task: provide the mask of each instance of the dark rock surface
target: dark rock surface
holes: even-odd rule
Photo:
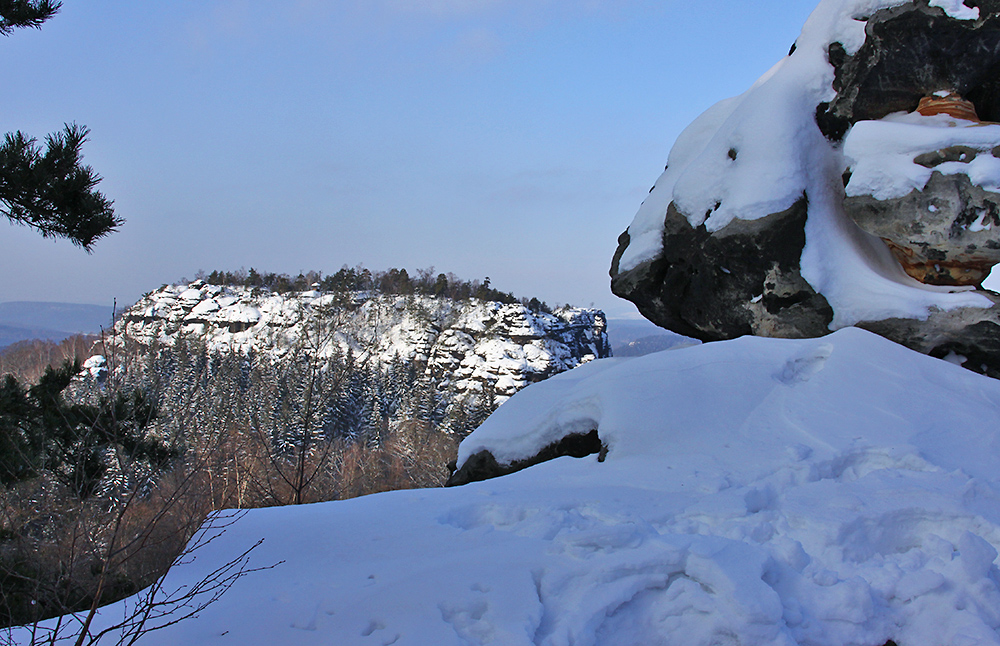
[[[597,453],[602,462],[607,450],[601,441],[596,429],[585,434],[581,433],[567,435],[558,441],[545,447],[537,454],[531,458],[515,461],[509,464],[500,464],[489,451],[483,450],[471,456],[465,461],[460,469],[455,470],[455,463],[451,464],[452,473],[445,486],[457,486],[488,479],[512,473],[534,465],[560,457],[567,456],[580,458]]]
[[[858,326],[902,344],[916,351],[939,358],[949,358],[967,369],[996,378],[1000,378],[1000,295],[992,292],[982,292],[998,305],[988,309],[978,308],[960,308],[948,311],[934,310],[926,320],[895,318],[860,323]]]
[[[830,48],[829,59],[835,70],[834,88],[838,95],[831,103],[818,105],[817,122],[828,139],[840,140],[853,123],[863,120],[877,120],[893,112],[910,112],[916,109],[921,98],[946,88],[965,97],[975,103],[980,119],[1000,122],[1000,0],[982,0],[966,4],[980,7],[980,20],[956,20],[946,15],[943,9],[929,6],[928,0],[918,0],[913,3],[877,11],[867,19],[865,44],[852,56],[848,56],[841,44],[835,42]]]
[[[799,261],[805,240],[806,202],[805,197],[786,211],[753,221],[735,220],[715,233],[709,233],[704,226],[693,227],[672,203],[666,217],[662,255],[625,273],[618,272],[618,261],[628,242],[627,231],[622,237],[611,270],[613,292],[635,303],[642,314],[655,323],[683,335],[706,341],[726,339],[749,334],[795,338],[818,336],[827,333],[833,314],[825,299],[814,291],[799,273]]]

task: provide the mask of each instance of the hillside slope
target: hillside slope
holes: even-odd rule
[[[103,306],[67,303],[18,301],[0,303],[0,348],[20,341],[34,339],[58,341],[74,334],[85,333],[98,333],[101,329],[110,327],[112,322],[112,308]]]

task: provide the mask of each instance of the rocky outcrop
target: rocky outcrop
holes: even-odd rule
[[[972,101],[980,118],[989,121],[1000,121],[1000,10],[1000,3],[995,0],[979,0],[967,6],[948,13],[937,1],[933,7],[927,0],[917,0],[878,10],[865,18],[865,41],[858,51],[849,54],[842,42],[831,42],[828,47],[828,60],[833,67],[835,98],[818,104],[816,120],[824,134],[832,140],[840,140],[851,126],[859,121],[880,119],[892,113],[916,111],[921,99],[942,90],[958,93]]]
[[[618,272],[619,253],[628,243],[628,231],[619,239],[620,247],[612,266],[613,290],[633,301],[643,315],[659,325],[678,333],[703,340],[719,340],[753,334],[764,336],[809,337],[825,334],[832,319],[832,311],[826,301],[801,276],[799,260],[805,240],[806,200],[802,198],[785,211],[752,221],[736,220],[717,233],[709,233],[704,225],[692,227],[672,202],[668,208],[664,226],[662,253],[654,260],[626,273]]]
[[[1000,227],[1000,188],[995,170],[1000,164],[995,151],[1000,152],[1000,125],[980,122],[973,104],[954,93],[943,91],[921,100],[915,113],[892,115],[881,120],[859,122],[852,127],[843,146],[847,160],[845,212],[861,229],[882,239],[908,275],[923,283],[937,285],[979,286],[1000,258]]]
[[[612,292],[635,303],[654,324],[707,342],[750,334],[780,337],[817,337],[847,325],[858,325],[917,350],[938,356],[963,357],[966,367],[1000,376],[1000,348],[990,339],[1000,332],[998,297],[980,286],[1000,256],[1000,124],[1000,60],[1000,1],[965,3],[936,0],[887,0],[876,4],[854,0],[823,0],[790,54],[746,93],[712,107],[677,139],[667,167],[627,231],[621,237],[611,266]]]
[[[939,358],[948,360],[969,369],[1000,380],[997,358],[1000,354],[1000,321],[998,315],[1000,308],[1000,294],[985,292],[994,305],[990,308],[961,308],[949,311],[934,311],[927,321],[909,318],[893,318],[862,322],[858,326],[885,337],[898,340],[911,349]]]
[[[870,195],[849,196],[845,201],[845,209],[854,222],[864,230],[881,238],[908,275],[923,283],[938,285],[964,285],[979,286],[989,274],[992,267],[1000,261],[1000,194],[988,191],[972,183],[967,174],[946,175],[934,171],[923,190],[914,190],[902,197],[879,200]],[[941,157],[956,155],[953,148],[931,153]],[[976,156],[977,151],[960,153],[971,159]]]
[[[281,294],[241,287],[213,285],[198,281],[188,285],[166,286],[146,296],[124,313],[115,327],[119,341],[149,348],[159,345],[171,346],[181,338],[201,340],[211,352],[267,353],[279,357],[291,352],[308,352],[323,356],[351,351],[357,360],[388,364],[399,360],[430,376],[440,388],[461,395],[489,394],[503,400],[527,385],[589,361],[610,355],[604,314],[598,310],[564,307],[551,312],[533,311],[524,305],[472,300],[463,301],[415,295],[402,296],[363,292],[338,293],[315,291]]]
[[[602,442],[596,429],[586,433],[570,434],[543,448],[533,456],[501,465],[490,451],[483,450],[471,456],[463,462],[460,468],[455,461],[448,465],[452,473],[444,486],[459,486],[473,482],[481,481],[513,473],[546,461],[565,456],[579,458],[597,454],[600,462],[604,461],[608,449]]]

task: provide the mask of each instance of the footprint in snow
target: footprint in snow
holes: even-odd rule
[[[832,344],[821,344],[797,357],[787,361],[781,371],[774,375],[777,380],[788,385],[805,382],[822,370],[827,359],[831,356],[833,349]]]

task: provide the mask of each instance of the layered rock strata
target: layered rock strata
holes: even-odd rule
[[[881,238],[907,273],[920,282],[937,285],[980,285],[1000,258],[1000,220],[1000,194],[996,185],[1000,159],[1000,125],[980,122],[972,104],[955,94],[942,92],[940,96],[922,98],[915,113],[891,115],[877,121],[860,121],[850,129],[843,146],[848,162],[845,209],[850,218],[865,231]]]

